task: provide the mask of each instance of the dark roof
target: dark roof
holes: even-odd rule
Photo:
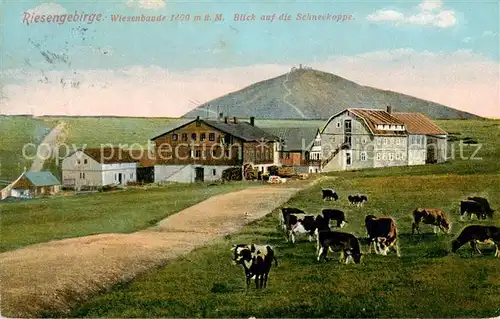
[[[87,155],[99,163],[104,164],[132,163],[135,163],[140,161],[131,150],[116,148],[87,148],[81,150]]]
[[[25,176],[33,185],[38,186],[47,186],[60,185],[60,183],[58,180],[51,172],[47,171],[43,171],[39,172],[28,172],[24,173]]]
[[[272,141],[277,141],[279,138],[255,126],[253,126],[249,123],[244,121],[239,121],[236,123],[229,121],[226,124],[224,121],[200,119],[200,121],[218,130],[228,134],[232,135],[245,141],[259,141],[263,140]],[[152,141],[171,132],[192,123],[196,121],[196,119],[187,122],[155,137],[151,138]]]
[[[405,131],[385,130],[381,130],[377,129],[377,125],[405,125],[405,123],[391,114],[385,110],[377,109],[351,108],[348,108],[347,111],[363,119],[366,124],[370,130],[374,135],[405,135],[408,133]]]
[[[224,121],[208,120],[203,120],[206,124],[211,126],[221,131],[232,135],[241,139],[245,141],[261,141],[259,140],[276,141],[280,139],[278,137],[246,122],[242,121],[237,123],[231,122],[225,123]]]
[[[312,127],[295,127],[291,128],[287,127],[281,127],[277,128],[269,128],[263,129],[269,133],[277,136],[284,141],[282,148],[283,151],[308,151],[312,145],[315,139],[319,129]]]
[[[398,112],[393,114],[393,116],[404,122],[407,131],[411,134],[441,135],[447,135],[447,132],[446,132],[436,125],[433,121],[423,114],[419,113],[408,113]]]

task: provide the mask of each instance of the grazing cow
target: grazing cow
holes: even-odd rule
[[[244,268],[247,288],[249,288],[250,280],[255,278],[255,284],[257,289],[261,289],[266,287],[269,273],[272,266],[272,261],[275,260],[275,265],[277,268],[278,263],[273,250],[269,245],[262,246],[251,244],[242,244],[236,245],[230,250],[233,252],[233,264],[239,264]]]
[[[331,189],[322,189],[322,194],[323,200],[332,200],[332,198],[336,201],[337,201],[339,197],[335,191]]]
[[[434,233],[438,233],[437,232],[438,227],[442,232],[450,233],[451,229],[451,224],[448,220],[444,212],[440,210],[436,209],[430,209],[416,208],[413,213],[414,221],[412,225],[412,235],[416,232],[420,233],[419,226],[420,222],[430,225],[434,226]]]
[[[473,200],[462,200],[460,203],[460,219],[463,220],[466,215],[469,214],[469,218],[472,218],[472,215],[475,214],[478,220],[481,219],[486,219],[487,214],[482,204]]]
[[[472,249],[471,256],[474,251],[480,254],[482,254],[478,247],[478,243],[489,243],[494,245],[496,249],[495,253],[495,257],[500,257],[500,227],[492,226],[475,225],[471,225],[464,228],[460,234],[456,239],[452,241],[452,252],[455,253],[460,247],[469,242]]]
[[[371,246],[373,245],[376,253],[386,256],[389,251],[391,247],[395,250],[398,257],[401,257],[400,252],[397,234],[397,229],[395,221],[389,217],[382,217],[378,218],[373,215],[367,215],[365,218],[365,224],[368,235],[369,245],[369,253],[371,253]]]
[[[363,203],[367,201],[367,197],[368,196],[359,194],[360,195],[350,195],[349,194],[348,199],[350,203],[350,204],[354,204],[357,206],[363,206]]]
[[[292,214],[298,215],[299,214],[306,214],[304,211],[297,208],[284,207],[283,209],[282,207],[282,212],[281,216],[280,223],[284,231],[285,230],[286,232],[286,225],[288,222],[288,216]]]
[[[481,204],[483,208],[483,211],[490,219],[493,218],[493,214],[495,210],[491,209],[490,205],[487,199],[483,197],[475,196],[473,197],[468,197],[468,200],[472,200],[477,202]]]
[[[329,249],[333,252],[340,252],[340,257],[339,261],[343,263],[346,254],[345,263],[348,264],[352,260],[354,263],[359,264],[361,260],[361,254],[359,242],[357,238],[353,235],[348,233],[331,231],[324,231],[318,233],[318,241],[320,249],[319,248],[317,259],[319,262],[323,257],[327,262],[327,254]]]
[[[322,211],[322,215],[328,222],[334,219],[337,223],[337,227],[343,228],[344,227],[346,223],[345,216],[344,212],[336,209],[323,209]]]

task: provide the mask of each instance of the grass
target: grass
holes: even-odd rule
[[[333,206],[343,209],[347,215],[348,223],[344,230],[363,238],[365,233],[363,223],[365,214],[386,215],[396,218],[400,233],[401,259],[392,254],[386,257],[365,254],[360,265],[342,265],[335,261],[319,264],[315,259],[315,246],[304,237],[295,246],[286,243],[283,235],[277,228],[277,212],[249,225],[241,232],[209,246],[197,250],[186,257],[170,262],[164,269],[152,271],[130,283],[116,287],[113,291],[96,296],[73,312],[70,317],[251,317],[292,317],[296,318],[317,317],[490,317],[500,315],[500,273],[499,260],[494,258],[492,249],[483,248],[483,256],[470,257],[470,247],[464,247],[454,255],[449,254],[449,243],[468,222],[458,222],[458,200],[472,194],[489,195],[492,207],[499,208],[500,200],[494,195],[500,193],[499,174],[491,175],[462,175],[343,178],[335,180],[335,187],[341,196],[339,202],[324,205],[320,197],[320,188],[334,185],[325,182],[303,191],[285,205],[302,208],[311,213],[318,213],[322,207]],[[231,256],[229,249],[233,243],[270,243],[277,251],[279,266],[271,270],[269,286],[265,291],[245,290],[243,270],[230,264]],[[451,217],[453,228],[451,235],[433,235],[430,226],[420,226],[425,235],[411,236],[411,211],[418,206],[441,208]],[[370,200],[362,209],[348,206],[346,195],[355,192],[365,192]],[[500,225],[498,214],[494,224]],[[366,252],[367,246],[361,248]]]
[[[189,207],[215,195],[245,188],[250,184],[244,182],[236,182],[228,184],[210,186],[206,183],[194,184],[173,184],[162,187],[144,189],[132,189],[114,192],[39,198],[27,201],[6,203],[0,204],[1,216],[1,227],[0,248],[1,252],[23,247],[27,245],[59,239],[104,233],[129,233],[152,226],[162,219],[183,209]]]
[[[0,116],[0,181],[0,189],[7,185],[6,181],[12,181],[18,177],[23,171],[25,166],[29,170],[33,161],[23,156],[23,146],[29,143],[38,145],[56,124],[53,120],[28,117],[12,116]],[[33,148],[29,148],[25,150],[27,155],[33,155]]]

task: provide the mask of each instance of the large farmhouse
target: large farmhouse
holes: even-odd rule
[[[374,109],[350,108],[336,114],[330,118],[320,132],[321,136],[322,154],[323,161],[322,166],[322,171],[334,171],[358,169],[377,167],[413,165],[446,161],[447,143],[447,133],[441,129],[427,117],[419,113],[394,113],[389,105],[386,110]]]
[[[162,182],[166,181],[179,182],[212,181],[221,179],[223,170],[231,167],[249,164],[263,172],[270,166],[279,165],[278,153],[279,149],[279,138],[266,132],[255,126],[253,117],[247,122],[220,116],[218,120],[210,120],[197,118],[151,139],[155,145],[156,164],[154,168],[155,182]]]

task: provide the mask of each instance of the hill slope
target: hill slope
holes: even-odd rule
[[[182,117],[189,118],[198,116],[207,117],[207,113],[213,118],[220,112],[231,116],[282,119],[327,119],[334,114],[350,107],[373,108],[384,108],[390,103],[395,111],[410,111],[424,113],[435,119],[446,119],[475,118],[475,115],[450,108],[443,105],[398,93],[360,85],[356,83],[330,73],[308,69],[299,69],[277,77],[262,81],[208,102],[187,113]]]

